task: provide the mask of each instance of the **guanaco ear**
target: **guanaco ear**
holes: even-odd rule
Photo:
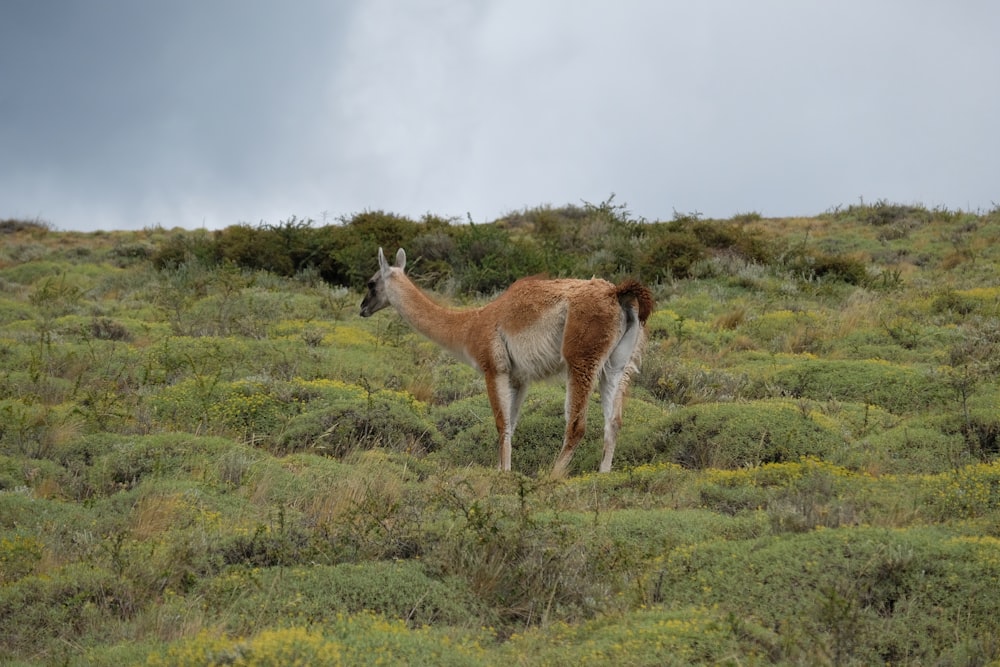
[[[383,249],[379,246],[378,253],[378,259],[380,271],[383,275],[387,274],[390,267],[387,262],[384,255]]]
[[[396,267],[402,270],[405,268],[406,258],[404,249],[399,248],[396,255]]]

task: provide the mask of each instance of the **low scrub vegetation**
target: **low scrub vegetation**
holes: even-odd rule
[[[1000,454],[1000,211],[972,214],[879,202],[838,208],[812,218],[768,219],[751,212],[720,221],[676,212],[669,221],[638,220],[612,199],[599,204],[525,209],[486,224],[367,211],[321,227],[305,219],[208,231],[60,232],[41,220],[0,220],[0,632],[0,660],[6,664],[167,665],[363,664],[377,657],[388,664],[833,664],[985,665],[1000,661]],[[512,473],[497,473],[495,428],[481,377],[411,331],[390,311],[366,320],[355,315],[378,248],[406,247],[415,280],[457,307],[480,303],[523,275],[638,277],[653,287],[657,300],[642,370],[630,393],[613,472],[599,476],[601,419],[596,397],[589,410],[590,428],[564,481],[547,477],[563,434],[564,392],[557,384],[531,388],[515,440]]]

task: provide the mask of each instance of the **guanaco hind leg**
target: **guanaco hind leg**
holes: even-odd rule
[[[584,436],[587,418],[587,406],[595,385],[597,372],[585,368],[574,371],[572,368],[568,370],[565,407],[566,426],[563,446],[556,460],[553,471],[553,477],[559,477],[564,476],[567,470],[575,449]]]
[[[622,415],[625,392],[635,365],[636,348],[639,343],[640,330],[637,324],[633,322],[611,353],[602,371],[599,384],[604,425],[604,443],[602,459],[599,472],[610,472],[618,435],[622,422]]]

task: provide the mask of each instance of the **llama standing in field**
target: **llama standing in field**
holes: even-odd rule
[[[395,266],[390,265],[379,247],[379,269],[368,282],[360,313],[365,318],[390,305],[416,330],[483,373],[499,436],[499,469],[508,470],[511,466],[511,441],[529,383],[566,372],[565,416],[567,421],[563,445],[554,466],[553,475],[564,476],[575,448],[584,435],[588,400],[595,387],[599,385],[604,421],[604,446],[600,472],[610,471],[617,437],[621,424],[624,393],[632,374],[638,370],[639,359],[646,339],[646,322],[654,304],[648,288],[632,279],[617,286],[604,280],[546,279],[535,277],[520,279],[491,303],[477,309],[453,310],[437,305],[404,274],[406,257],[402,248],[397,251]]]

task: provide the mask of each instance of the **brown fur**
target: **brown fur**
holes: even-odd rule
[[[555,463],[554,474],[564,474],[574,451],[585,431],[587,402],[595,387],[600,387],[602,408],[605,420],[604,453],[600,468],[603,473],[610,469],[621,418],[623,396],[632,374],[637,371],[646,336],[646,322],[654,307],[650,289],[632,279],[617,286],[604,280],[548,279],[536,276],[518,280],[494,301],[479,308],[460,310],[447,309],[430,300],[405,274],[405,252],[398,250],[395,266],[390,266],[379,248],[380,268],[368,283],[368,293],[361,305],[361,315],[366,317],[391,304],[412,327],[485,374],[487,390],[499,435],[500,469],[510,470],[511,441],[528,384],[564,372],[567,378],[566,425],[563,447]]]

